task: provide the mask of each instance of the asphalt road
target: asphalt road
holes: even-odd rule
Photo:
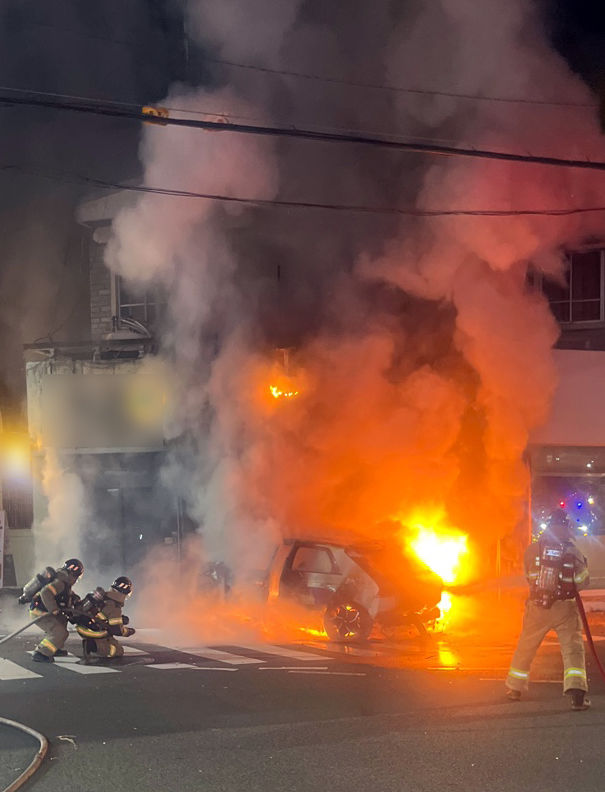
[[[191,647],[186,651],[162,644],[155,633],[143,634],[120,665],[83,667],[73,658],[53,666],[34,665],[26,651],[35,643],[29,634],[0,648],[0,714],[37,728],[52,741],[48,760],[27,788],[32,790],[90,792],[145,790],[232,792],[388,791],[421,792],[541,790],[575,792],[602,791],[605,785],[601,768],[605,733],[605,686],[591,673],[593,710],[571,713],[560,687],[561,663],[555,642],[547,642],[537,661],[530,696],[516,705],[502,699],[502,681],[512,648],[506,643],[409,641],[400,645],[373,642],[346,656],[320,641],[306,645]],[[0,731],[0,781],[23,764],[28,742]],[[67,647],[77,654],[80,643],[71,637]]]

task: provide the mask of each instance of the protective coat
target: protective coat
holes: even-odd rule
[[[573,689],[588,691],[581,620],[575,599],[556,600],[550,608],[545,608],[528,598],[526,603],[522,630],[506,681],[506,686],[511,689],[521,691],[527,689],[529,680],[531,663],[546,634],[552,629],[556,632],[560,645],[564,665],[563,684],[564,692]],[[589,575],[585,558],[574,545],[570,544],[568,551],[573,557],[573,581],[578,590],[586,587],[589,583]],[[536,544],[532,544],[526,549],[524,557],[524,569],[530,588],[537,573],[535,566]]]
[[[53,657],[58,650],[63,648],[68,636],[67,626],[68,620],[60,611],[65,608],[70,606],[72,597],[71,587],[75,581],[65,570],[59,568],[55,578],[41,589],[39,593],[34,596],[30,609],[30,618],[34,619],[45,614],[49,614],[35,625],[44,632],[45,636],[37,646],[35,650],[49,657]]]
[[[128,632],[124,625],[122,611],[126,597],[126,595],[111,589],[106,592],[101,611],[94,617],[99,624],[104,626],[109,634],[107,638],[99,639],[95,638],[96,650],[96,654],[101,657],[121,657],[124,653],[124,649],[116,639],[115,636],[121,636]]]

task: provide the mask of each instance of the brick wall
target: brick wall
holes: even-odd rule
[[[104,252],[104,245],[91,242],[90,253],[90,300],[91,336],[93,340],[99,339],[105,334],[111,332],[112,326],[111,279],[112,275],[106,267],[103,260]]]

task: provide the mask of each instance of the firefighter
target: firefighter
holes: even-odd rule
[[[134,634],[135,630],[127,626],[129,621],[128,617],[121,614],[126,599],[133,593],[133,583],[128,577],[120,576],[114,580],[110,589],[101,596],[102,589],[98,588],[96,591],[84,598],[84,602],[89,600],[98,604],[89,611],[92,618],[88,625],[77,626],[77,630],[83,639],[84,658],[88,658],[93,652],[97,657],[110,658],[123,657],[124,649],[116,639],[116,636],[128,637]]]
[[[526,603],[522,630],[506,681],[506,694],[510,701],[519,701],[522,691],[527,691],[531,664],[538,649],[549,630],[556,631],[560,645],[564,667],[563,690],[570,697],[572,710],[586,710],[591,704],[586,695],[587,682],[581,620],[575,598],[575,591],[588,586],[589,576],[586,559],[574,545],[572,539],[572,525],[565,511],[561,508],[551,515],[550,523],[543,535],[526,549],[524,556],[524,569],[529,585],[529,597]]]
[[[33,660],[37,662],[52,663],[55,656],[67,656],[67,652],[63,647],[68,636],[67,626],[68,618],[66,612],[72,608],[78,599],[71,590],[83,571],[83,563],[77,559],[71,558],[66,561],[62,567],[57,570],[54,577],[39,590],[32,598],[30,608],[30,618],[44,617],[36,624],[45,634],[33,653]]]

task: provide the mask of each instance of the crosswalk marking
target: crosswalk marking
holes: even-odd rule
[[[179,648],[179,651],[208,659],[215,660],[232,665],[237,665],[258,664],[266,662],[257,658],[252,658],[245,656],[208,647],[202,647],[187,647]]]
[[[340,654],[364,657],[378,657],[379,653],[375,650],[365,649],[345,644],[333,644],[326,648],[331,652],[336,652]]]
[[[350,672],[330,671],[308,670],[295,669],[287,671],[289,674],[308,675],[318,675],[341,676],[367,676],[366,672]]]
[[[124,656],[147,655],[148,657],[149,652],[143,650],[132,646],[123,645]]]
[[[306,666],[302,667],[290,666],[265,666],[263,667],[259,667],[258,671],[274,671],[289,670],[287,671],[303,670],[312,671],[310,670],[323,671],[327,671],[329,666]]]
[[[300,660],[320,660],[325,661],[330,659],[323,655],[312,654],[310,652],[284,648],[276,645],[254,644],[248,644],[244,645],[238,645],[240,648],[247,649],[264,654],[275,655]]]
[[[83,675],[96,674],[119,673],[118,669],[111,668],[99,665],[80,665],[80,657],[70,654],[65,657],[55,657],[54,663],[65,670],[71,671]],[[29,651],[28,654],[33,655],[33,651]]]
[[[152,664],[147,667],[157,670],[170,670],[189,669],[205,671],[236,672],[239,669],[228,667],[203,667],[192,664],[176,662],[170,663]]]
[[[70,655],[66,657],[55,658],[55,663],[59,665],[62,668],[82,675],[93,674],[119,673],[118,669],[108,667],[99,665],[80,665],[80,658],[76,656]]]
[[[7,659],[0,658],[0,680],[4,681],[11,680],[41,678],[41,675],[23,667]]]
[[[265,671],[271,670],[284,673],[308,673],[326,674],[341,655],[343,661],[349,654],[379,659],[385,652],[379,647],[372,649],[325,643],[315,645],[308,643],[285,646],[256,643],[218,647],[202,645],[192,646],[169,646],[160,644],[132,646],[130,640],[123,644],[125,658],[132,658],[130,664],[143,664],[147,667],[162,671],[178,670],[217,671],[233,672],[238,670]],[[0,681],[25,680],[40,678],[56,672],[55,668],[82,675],[93,675],[121,673],[129,668],[128,660],[123,664],[83,663],[78,656],[70,652],[66,657],[55,657],[55,664],[50,666],[41,665],[32,670],[12,661],[0,659]],[[172,662],[160,662],[154,663],[154,659],[172,661],[175,655],[186,655]],[[276,658],[292,663],[275,667]],[[212,665],[198,663],[197,658],[210,661]],[[333,673],[360,674],[356,672],[338,671]],[[315,648],[315,653],[306,648]]]

